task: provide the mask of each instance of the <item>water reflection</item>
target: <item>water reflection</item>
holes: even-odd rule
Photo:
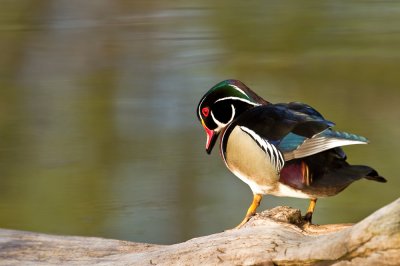
[[[234,77],[243,81],[272,102],[299,100],[309,103],[337,123],[338,128],[366,135],[371,139],[372,145],[346,148],[352,163],[365,163],[378,169],[391,182],[385,185],[361,180],[336,197],[319,201],[315,216],[316,223],[354,222],[398,197],[399,180],[395,174],[396,152],[400,145],[396,140],[400,133],[400,128],[396,123],[400,119],[398,62],[400,37],[398,33],[400,5],[394,2],[365,3],[358,1],[349,1],[345,4],[316,2],[309,7],[294,3],[266,1],[261,4],[229,2],[229,8],[219,3],[188,1],[153,2],[97,1],[43,1],[33,6],[24,1],[14,1],[0,11],[0,48],[7,53],[0,59],[0,227],[64,234],[102,236],[143,242],[172,243],[232,227],[240,220],[251,198],[250,189],[226,170],[217,153],[207,156],[204,151],[205,136],[193,113],[199,99],[207,89],[222,79]],[[305,200],[267,197],[260,209],[285,204],[304,209],[307,204]]]

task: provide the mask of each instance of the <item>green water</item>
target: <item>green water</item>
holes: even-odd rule
[[[173,243],[231,228],[240,222],[252,198],[250,189],[226,169],[216,149],[210,157],[205,152],[206,136],[196,118],[195,109],[200,98],[211,86],[227,78],[240,79],[270,102],[304,101],[312,105],[337,124],[336,128],[369,137],[371,144],[345,147],[350,163],[371,165],[389,180],[384,184],[360,180],[337,196],[318,201],[314,218],[315,223],[355,222],[399,197],[400,178],[397,172],[400,129],[400,3],[393,1],[276,1],[99,1],[33,1],[9,0],[2,2],[0,13],[0,155],[0,227],[59,234],[97,236],[155,243]],[[259,210],[286,204],[304,210],[308,204],[307,200],[266,196]]]

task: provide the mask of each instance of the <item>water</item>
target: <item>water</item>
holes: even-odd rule
[[[386,184],[359,181],[335,197],[319,200],[313,222],[320,223],[355,222],[399,197],[400,179],[397,174],[400,127],[400,78],[398,71],[400,64],[400,4],[392,1],[315,1],[304,5],[294,1],[217,2],[205,1],[133,1],[34,1],[5,1],[0,12],[0,47],[3,52],[0,61],[0,227],[59,234],[97,236],[153,243],[173,243],[231,228],[240,222],[252,198],[250,189],[226,169],[217,152],[209,156],[205,153],[205,134],[196,118],[195,109],[200,98],[211,86],[226,78],[240,79],[271,102],[303,101],[312,105],[337,124],[337,129],[365,135],[372,141],[370,145],[345,148],[351,163],[371,165],[390,181]],[[306,200],[266,196],[259,210],[287,204],[305,210],[308,204]]]

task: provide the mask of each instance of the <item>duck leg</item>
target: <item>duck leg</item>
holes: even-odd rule
[[[310,202],[307,212],[304,217],[303,217],[305,221],[311,224],[312,216],[316,205],[317,199],[318,198],[314,198],[310,199]]]
[[[235,229],[237,229],[241,228],[244,224],[248,222],[251,217],[255,215],[257,207],[259,206],[262,198],[262,195],[260,194],[254,194],[252,203],[251,204],[247,211],[247,212],[244,218],[240,224],[235,227]]]

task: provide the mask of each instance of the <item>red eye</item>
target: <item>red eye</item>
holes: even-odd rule
[[[204,107],[203,109],[202,107],[202,114],[205,116],[203,117],[208,117],[209,113],[209,108],[208,107]]]

